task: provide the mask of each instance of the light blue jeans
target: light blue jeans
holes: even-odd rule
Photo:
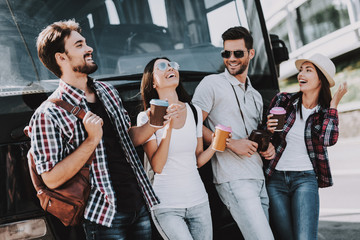
[[[246,240],[272,240],[274,239],[268,220],[268,215],[269,201],[265,185],[264,180],[250,179],[245,180],[241,179],[237,180],[215,185],[218,193],[222,201],[227,207],[240,229],[243,235]]]
[[[270,200],[270,220],[276,239],[283,240],[316,240],[317,238],[319,215],[319,200],[318,185],[316,176],[313,170],[308,171],[275,171],[271,177],[267,186]]]
[[[152,216],[154,221],[154,223],[160,234],[164,239],[175,240],[212,240],[212,226],[211,215],[210,211],[209,202],[207,202],[188,208],[161,208],[153,210]]]

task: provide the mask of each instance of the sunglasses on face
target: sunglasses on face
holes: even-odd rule
[[[156,67],[158,70],[163,71],[167,70],[168,66],[176,70],[179,70],[180,67],[178,63],[176,62],[161,62],[157,64]]]
[[[242,50],[230,51],[226,50],[222,50],[221,53],[222,58],[230,58],[232,53],[234,54],[235,58],[240,58],[244,57],[245,53],[245,52],[249,52],[249,50],[244,51]]]

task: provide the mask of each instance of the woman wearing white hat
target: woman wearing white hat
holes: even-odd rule
[[[329,187],[333,184],[329,166],[327,147],[336,144],[338,137],[338,118],[337,107],[339,102],[347,91],[347,83],[341,84],[335,95],[331,96],[330,87],[334,86],[335,67],[332,61],[324,55],[316,54],[309,58],[296,60],[295,64],[299,72],[297,77],[300,87],[300,91],[296,93],[279,93],[272,101],[269,108],[282,107],[286,110],[285,122],[283,130],[279,132],[274,132],[278,121],[271,118],[272,114],[268,115],[267,129],[273,133],[272,142],[276,150],[275,158],[266,163],[265,172],[268,181],[267,186],[270,202],[270,221],[276,240],[283,239],[312,240],[317,239],[319,212],[319,200],[318,187]]]

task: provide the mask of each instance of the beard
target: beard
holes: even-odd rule
[[[85,64],[78,66],[73,67],[73,71],[76,72],[87,74],[90,74],[96,71],[98,67],[96,64],[96,63],[91,64],[91,65],[86,63]]]
[[[74,66],[72,71],[86,74],[90,74],[95,72],[98,68],[97,64],[93,61],[92,63],[88,64],[85,59],[87,57],[91,55],[92,54],[86,54],[83,56],[84,62],[82,65]],[[68,53],[66,50],[65,52],[70,60],[72,60],[72,58]]]
[[[235,70],[230,70],[230,66],[229,68],[227,64],[226,67],[229,73],[233,76],[239,75],[243,73],[245,73],[243,72],[247,69],[249,62],[249,58],[247,58],[240,66],[240,67],[237,71]]]

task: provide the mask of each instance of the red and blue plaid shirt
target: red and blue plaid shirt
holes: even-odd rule
[[[46,100],[36,111],[32,117],[27,128],[29,136],[31,139],[31,151],[39,174],[50,170],[60,161],[77,149],[86,138],[87,134],[81,120],[74,115],[50,102]],[[128,130],[131,126],[130,119],[127,112],[123,107],[119,94],[112,85],[101,82],[95,81],[89,78],[89,80],[101,102],[102,102],[110,118],[114,125],[121,142],[127,161],[133,170],[145,200],[149,208],[159,203],[159,202],[145,173],[141,162],[128,134]],[[98,224],[110,227],[116,210],[116,200],[114,190],[111,183],[104,142],[101,140],[95,151],[96,156],[91,166],[91,191],[87,206],[85,210],[84,217],[89,220]],[[59,98],[75,106],[79,106],[86,111],[89,111],[86,101],[85,95],[83,91],[73,87],[60,80],[59,87],[49,98]]]
[[[325,109],[318,105],[317,106],[314,113],[309,116],[306,122],[304,133],[304,138],[307,151],[317,177],[319,187],[328,187],[333,185],[333,182],[330,170],[329,161],[327,150],[327,147],[336,144],[338,137],[338,113],[336,109],[330,108]],[[286,111],[286,116],[284,130],[279,133],[275,132],[273,136],[272,142],[275,148],[276,153],[275,158],[269,161],[265,160],[265,174],[269,179],[274,171],[276,166],[286,147],[286,136],[295,122],[298,100],[300,99],[296,93],[278,93],[273,99],[270,104],[269,109],[273,107],[283,107]]]

